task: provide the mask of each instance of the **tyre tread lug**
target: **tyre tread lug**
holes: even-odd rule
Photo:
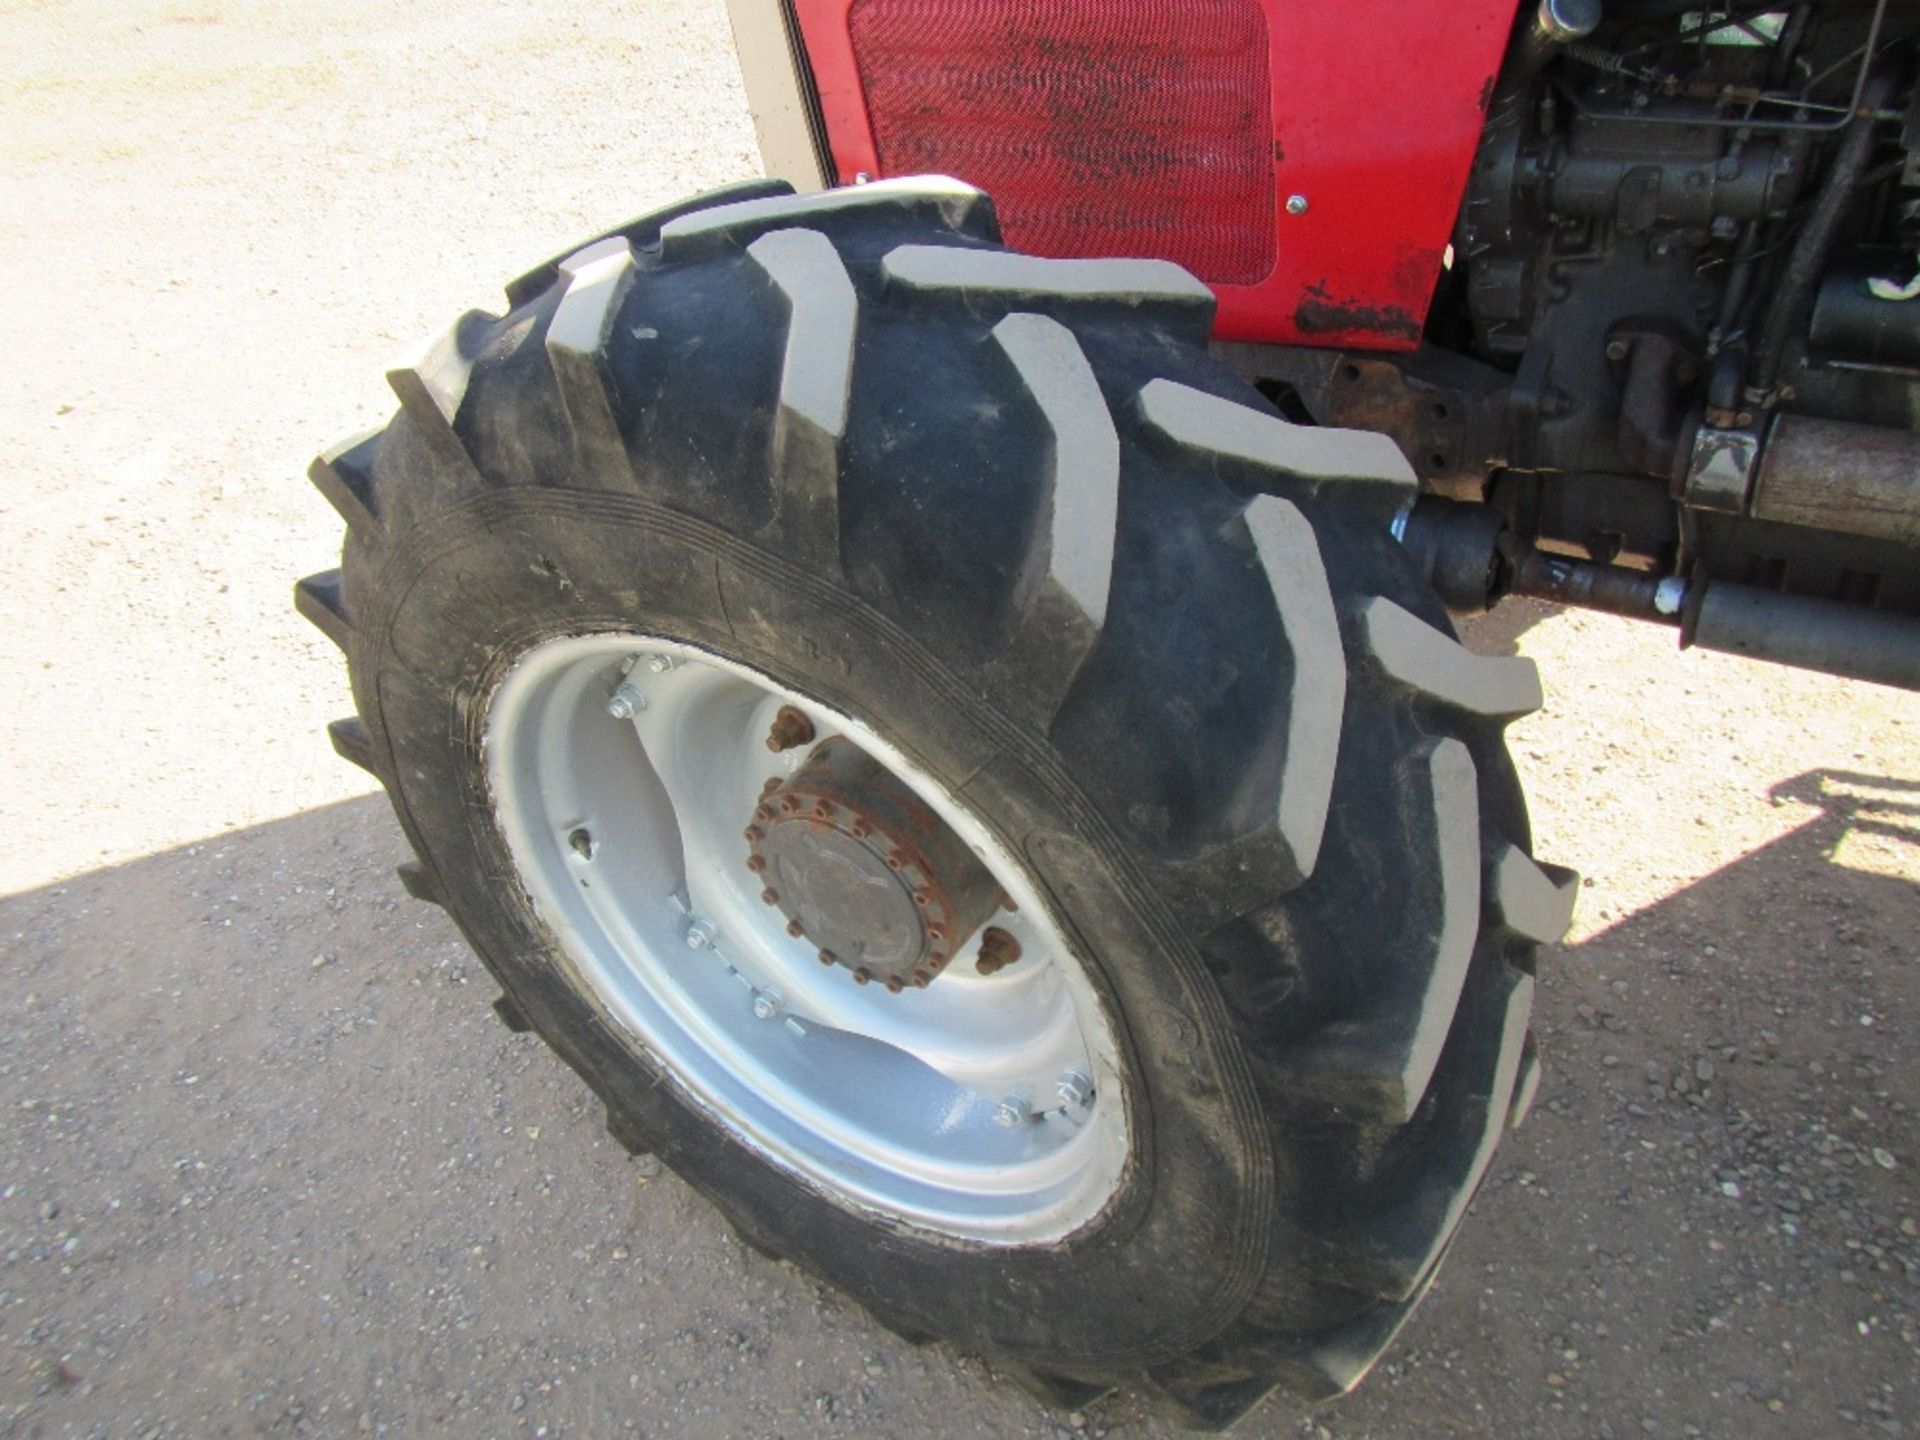
[[[1540,945],[1558,944],[1570,929],[1579,889],[1579,875],[1568,868],[1535,862],[1520,847],[1504,842],[1493,855],[1487,895],[1488,920]]]
[[[309,479],[350,528],[377,531],[382,527],[373,486],[373,469],[382,430],[377,428],[355,434],[325,449],[311,462],[308,472]]]
[[[1386,436],[1373,432],[1294,424],[1274,414],[1164,378],[1149,382],[1139,394],[1140,413],[1147,426],[1175,443],[1304,482],[1371,483],[1405,491],[1409,499],[1418,487],[1415,475],[1400,449]]]
[[[963,182],[945,176],[910,176],[815,192],[753,199],[706,208],[672,219],[660,229],[661,256],[668,261],[696,259],[733,247],[744,248],[764,233],[794,226],[836,222],[873,209],[890,208],[920,213],[954,230],[984,231],[993,235],[992,205],[985,193]]]
[[[590,473],[598,466],[613,465],[622,476],[632,475],[602,356],[634,272],[633,254],[625,237],[613,237],[588,247],[559,263],[558,272],[567,286],[548,326],[544,343],[576,445],[576,473]]]
[[[352,628],[343,599],[341,570],[335,569],[308,576],[297,582],[295,589],[295,607],[298,613],[316,627],[343,652],[348,650],[352,636]]]
[[[1432,852],[1438,856],[1436,918],[1424,957],[1411,957],[1398,974],[1402,983],[1378,993],[1368,1014],[1332,1022],[1302,1048],[1290,1067],[1290,1079],[1300,1096],[1339,1104],[1350,1120],[1404,1124],[1414,1116],[1433,1077],[1460,1001],[1478,935],[1480,904],[1479,800],[1476,770],[1466,745],[1456,739],[1439,739],[1428,747],[1421,763],[1423,786],[1430,798]]]
[[[404,891],[415,900],[444,908],[445,902],[437,881],[421,862],[413,859],[396,866],[396,875]]]
[[[840,254],[824,233],[807,229],[785,229],[762,235],[748,247],[748,257],[786,301],[788,316],[781,375],[779,409],[773,436],[776,524],[788,542],[819,565],[837,569],[839,561],[838,479],[841,447],[850,408],[859,301]]]
[[[1390,677],[1423,694],[1464,711],[1491,718],[1510,719],[1537,711],[1544,702],[1537,666],[1528,658],[1477,655],[1389,599],[1374,596],[1360,608],[1360,621],[1367,651]]]
[[[337,755],[378,778],[374,757],[372,736],[363,720],[357,715],[330,722],[327,727],[330,742]]]

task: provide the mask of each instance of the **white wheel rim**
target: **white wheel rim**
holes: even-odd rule
[[[1032,883],[986,828],[938,784],[865,726],[744,666],[679,643],[637,635],[600,634],[551,640],[529,650],[502,680],[488,703],[483,755],[496,823],[535,911],[557,939],[572,979],[627,1036],[659,1062],[693,1102],[760,1154],[843,1203],[943,1234],[1000,1245],[1056,1241],[1093,1221],[1115,1194],[1127,1159],[1128,1131],[1118,1046],[1086,971]],[[764,740],[781,705],[800,708],[820,739],[844,735],[906,784],[971,848],[1018,907],[991,921],[1020,941],[1021,961],[988,977],[973,968],[979,934],[929,988],[891,994],[820,961],[761,897],[742,834],[768,777],[791,774],[808,747],[772,754]]]

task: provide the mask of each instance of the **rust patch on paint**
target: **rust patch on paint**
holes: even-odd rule
[[[1322,282],[1308,286],[1304,297],[1296,307],[1293,317],[1295,327],[1301,335],[1314,336],[1359,332],[1411,341],[1419,339],[1420,323],[1404,309],[1393,305],[1370,305],[1350,299],[1340,299],[1331,294]]]

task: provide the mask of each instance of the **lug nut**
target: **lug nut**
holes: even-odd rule
[[[834,807],[831,802],[825,799],[818,799],[813,806],[814,814],[821,818],[831,817],[834,812]]]
[[[823,949],[818,952],[817,958],[822,965],[829,966],[833,965],[837,963],[836,958],[832,952]]]
[[[784,705],[778,710],[766,740],[767,748],[777,753],[810,743],[815,735],[814,725],[806,715],[794,706]]]
[[[789,936],[796,939],[803,937],[805,932],[802,923],[798,920],[790,920],[785,930]]]
[[[764,872],[767,868],[768,863],[764,857],[754,853],[747,858],[746,865],[750,872],[757,874]]]
[[[765,904],[774,905],[778,902],[778,892],[770,886],[761,892],[761,899]]]
[[[897,994],[903,990],[905,984],[896,976],[888,976],[884,982],[886,988],[890,993]]]
[[[998,927],[990,927],[982,933],[976,965],[977,972],[984,976],[990,976],[1020,960],[1022,952],[1019,942],[1008,932]]]
[[[712,921],[704,918],[697,918],[689,924],[684,935],[686,946],[695,951],[705,951],[712,947],[717,937],[717,930]]]
[[[852,976],[857,983],[863,985],[868,984],[872,978],[871,972],[865,967],[855,969]]]
[[[998,1103],[994,1115],[994,1121],[999,1127],[1011,1129],[1029,1122],[1032,1117],[1032,1107],[1029,1101],[1017,1094],[1009,1094]]]
[[[667,673],[673,669],[676,663],[673,658],[665,655],[656,654],[649,657],[645,663],[649,672],[658,675]]]
[[[1078,1069],[1069,1069],[1061,1074],[1056,1083],[1056,1092],[1063,1107],[1072,1110],[1084,1108],[1091,1102],[1094,1091],[1092,1081]]]
[[[756,991],[752,1001],[752,1012],[756,1018],[764,1021],[778,1018],[783,1012],[784,1007],[780,995],[775,991],[769,989]]]
[[[769,777],[763,784],[760,794],[763,799],[773,794],[780,786],[782,782],[779,777]]]
[[[793,797],[784,795],[777,803],[777,808],[780,814],[787,816],[791,816],[796,813],[798,806]]]
[[[631,683],[622,683],[608,700],[608,712],[614,719],[627,720],[647,708],[647,700],[643,692]]]

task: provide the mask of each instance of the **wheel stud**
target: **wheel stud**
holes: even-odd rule
[[[982,933],[976,965],[977,971],[984,976],[989,976],[1019,961],[1022,955],[1021,945],[1010,933],[998,927],[990,927]]]
[[[813,724],[803,712],[791,705],[783,705],[777,713],[766,740],[767,748],[777,753],[810,743],[815,733]]]
[[[621,720],[628,720],[647,708],[647,699],[643,692],[632,683],[622,683],[608,700],[607,710],[612,717]]]
[[[1017,1094],[1009,1094],[998,1103],[994,1115],[994,1123],[1003,1128],[1011,1129],[1029,1122],[1032,1117],[1032,1107],[1029,1101]]]

